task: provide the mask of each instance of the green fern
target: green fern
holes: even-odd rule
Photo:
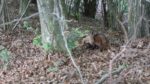
[[[42,39],[41,35],[37,35],[33,40],[32,44],[33,42],[33,45],[39,46],[42,46]]]
[[[77,46],[77,42],[79,38],[84,36],[87,32],[89,32],[88,30],[84,31],[81,31],[80,28],[73,28],[73,29],[67,37],[67,40],[69,48],[72,49],[76,47]]]

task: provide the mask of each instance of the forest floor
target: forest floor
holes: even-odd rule
[[[81,84],[81,80],[77,70],[76,69],[73,65],[72,62],[68,56],[61,53],[51,53],[47,54],[43,49],[32,44],[33,39],[35,35],[33,31],[28,31],[21,28],[23,26],[19,26],[13,31],[8,31],[6,32],[2,30],[0,30],[0,53],[5,47],[9,52],[9,61],[7,64],[7,60],[4,60],[0,59],[0,84]],[[109,39],[111,43],[116,45],[112,45],[112,51],[105,51],[101,52],[97,49],[98,50],[82,50],[82,54],[77,51],[73,51],[73,55],[76,63],[80,68],[85,83],[88,84],[150,84],[150,38],[145,38],[137,39],[129,43],[128,45],[124,46],[120,40],[118,42],[118,39],[122,39],[122,37],[113,33],[109,33],[108,36],[110,38],[115,38],[113,42],[111,42],[112,39]],[[79,27],[84,28],[89,28],[90,30],[94,29],[98,29],[100,27],[100,23],[99,21],[87,18],[81,18],[80,22],[75,20],[69,23],[69,27],[75,28]],[[34,27],[38,27],[39,25],[37,18],[32,18],[34,19],[29,20],[30,24]],[[112,72],[112,74],[111,78],[108,77],[110,72]]]

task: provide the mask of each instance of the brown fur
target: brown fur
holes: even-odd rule
[[[101,33],[95,33],[97,34],[92,34],[82,37],[82,40],[80,42],[80,46],[84,46],[84,45],[88,48],[93,49],[97,49],[98,47],[101,51],[109,49],[110,45],[109,47],[109,43],[105,35]]]
[[[93,36],[94,41],[94,45],[95,45],[101,49],[101,50],[105,50],[109,49],[110,45],[109,47],[109,42],[105,35],[102,33],[98,33]]]

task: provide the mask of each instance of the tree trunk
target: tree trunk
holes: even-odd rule
[[[146,18],[144,19],[143,20],[142,24],[140,28],[141,28],[141,37],[148,36],[150,36],[150,2],[146,1],[147,0],[142,0],[141,4],[142,2],[142,10],[145,11],[144,17]],[[144,28],[143,29],[143,27],[144,27]]]
[[[146,36],[149,36],[150,32],[150,27],[149,22],[148,20],[150,19],[149,15],[150,11],[149,12],[150,7],[150,3],[146,2],[148,1],[142,0],[142,3],[136,0],[129,0],[129,18],[128,16],[129,20],[128,18],[129,22],[128,20],[129,24],[128,26],[129,34],[129,38],[133,37],[132,38],[134,39]]]
[[[20,4],[19,9],[19,15],[22,15],[26,10],[27,5],[29,0],[20,0],[20,2],[19,6]],[[27,13],[26,11],[26,13],[25,16]]]
[[[118,14],[118,9],[117,2],[116,2],[112,0],[107,0],[108,10],[108,22],[109,20],[108,25],[109,23],[108,27],[115,31],[118,30],[117,25],[118,21],[117,23],[116,17]]]
[[[62,36],[60,26],[61,28],[61,20],[60,22],[61,16],[63,16],[62,12],[61,12],[59,7],[60,3],[59,2],[61,1],[57,0],[37,0],[38,8],[40,15],[39,13],[40,17],[41,29],[42,38],[42,42],[43,44],[46,43],[50,43],[50,45],[51,45],[53,49],[60,51],[65,51],[65,48],[63,38]]]
[[[106,4],[106,0],[102,0],[102,4],[103,8],[102,6],[103,10],[103,19],[105,28],[108,28],[108,21],[107,17]]]
[[[98,1],[94,0],[84,0],[84,10],[83,14],[88,17],[95,18],[96,10],[96,2]]]
[[[8,11],[7,2],[6,4],[7,0],[1,0],[1,6],[0,13],[0,17],[3,19],[1,19],[3,23],[9,22],[10,20],[10,16]],[[5,30],[9,29],[9,25],[4,25],[3,28]]]

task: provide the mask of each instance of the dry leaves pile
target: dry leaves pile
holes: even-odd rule
[[[46,54],[42,49],[42,48],[37,47],[32,44],[32,39],[34,38],[34,34],[31,32],[22,30],[18,30],[12,33],[8,32],[6,33],[2,33],[0,37],[1,46],[3,46],[8,49],[8,50],[11,54],[10,55],[11,59],[10,59],[6,69],[2,68],[0,68],[0,83],[3,84],[37,84],[41,83],[48,84],[81,84],[80,80],[79,75],[77,71],[73,66],[71,61],[68,56],[65,55],[61,53]],[[121,72],[117,73],[112,76],[113,77],[111,81],[110,81],[108,77],[103,83],[103,84],[107,84],[110,82],[113,84],[150,84],[150,47],[148,48],[149,42],[150,44],[150,39],[148,38],[142,38],[144,39],[139,39],[132,42],[129,46],[125,46],[126,48],[124,52],[116,59],[115,60],[112,65],[112,69],[113,71],[119,68],[119,66],[123,66],[125,67]],[[83,75],[84,81],[88,84],[93,84],[100,80],[100,79],[104,77],[104,75],[109,73],[109,63],[111,59],[115,56],[121,51],[123,47],[121,47],[119,51],[112,53],[114,52],[109,52],[105,51],[103,52],[99,52],[99,50],[84,50],[84,52],[77,54],[74,58],[76,62],[80,67]],[[74,51],[74,53],[79,53],[75,51]]]

